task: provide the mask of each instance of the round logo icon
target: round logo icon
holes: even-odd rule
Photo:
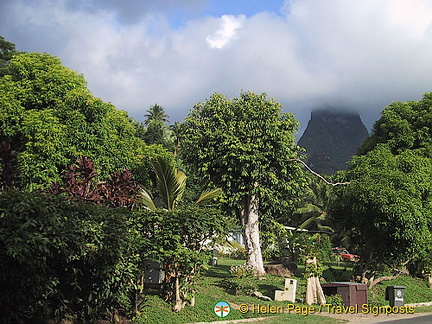
[[[216,315],[217,316],[222,318],[228,316],[230,312],[230,306],[227,302],[223,301],[220,301],[216,303],[214,307],[214,312]]]
[[[402,291],[403,290],[398,290],[400,289],[396,290],[396,296],[400,298],[401,298],[403,294]]]

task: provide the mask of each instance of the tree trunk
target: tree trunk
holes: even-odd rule
[[[257,275],[261,275],[265,274],[260,244],[259,221],[258,208],[259,210],[259,198],[255,195],[254,195],[243,198],[243,209],[241,212],[241,218],[242,224],[244,228],[244,236],[246,252],[246,263],[252,266],[255,270]]]
[[[312,276],[307,279],[306,295],[305,302],[305,303],[309,305],[315,304],[317,303],[321,305],[325,305],[326,303],[326,299],[324,294],[318,277]]]
[[[180,277],[176,276],[175,281],[175,305],[173,306],[173,310],[174,312],[178,312],[184,308],[185,304],[185,302],[181,299],[180,292],[180,285],[179,278]]]
[[[314,274],[310,274],[309,278],[307,278],[306,296],[305,300],[306,304],[311,305],[317,303],[321,305],[325,305],[326,303],[326,299],[321,286],[319,279],[319,277]],[[310,264],[316,267],[318,266],[316,257],[308,257],[306,264]]]

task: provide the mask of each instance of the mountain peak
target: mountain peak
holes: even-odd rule
[[[341,109],[331,108],[316,109],[312,111],[310,120],[306,129],[297,144],[306,149],[307,158],[307,162],[310,167],[316,171],[325,174],[334,174],[336,171],[346,169],[346,164],[356,152],[361,143],[365,140],[368,135],[368,131],[362,122],[358,113]]]

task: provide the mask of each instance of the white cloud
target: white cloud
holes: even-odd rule
[[[423,37],[431,25],[432,9],[432,1],[414,0],[395,0],[386,3],[386,14],[389,20],[389,22],[402,30],[412,34],[409,36],[414,36],[419,38]]]
[[[243,14],[237,17],[230,15],[223,15],[221,18],[221,24],[219,29],[213,34],[206,37],[207,42],[211,48],[216,48],[220,49],[226,46],[236,35],[238,29],[241,28],[244,21],[246,17]]]
[[[307,121],[310,109],[322,104],[345,105],[362,111],[362,116],[370,125],[384,106],[394,100],[418,100],[424,92],[432,90],[432,28],[432,0],[298,0],[286,1],[283,16],[265,12],[247,18],[243,16],[202,17],[188,20],[182,27],[174,27],[161,9],[143,10],[126,23],[119,19],[119,13],[109,6],[88,10],[78,5],[71,10],[69,1],[34,1],[15,0],[3,8],[0,3],[0,29],[5,31],[2,35],[23,50],[48,52],[60,57],[64,64],[84,74],[92,91],[106,101],[112,101],[118,108],[128,110],[134,118],[140,118],[148,107],[156,102],[166,108],[171,117],[171,121],[183,119],[194,104],[207,98],[216,91],[236,97],[241,89],[267,93],[283,104],[286,110],[294,112],[304,125]],[[120,14],[124,17],[135,7],[130,6]]]

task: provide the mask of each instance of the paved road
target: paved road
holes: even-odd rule
[[[393,320],[381,322],[379,323],[383,323],[402,324],[428,324],[432,323],[432,314],[428,314],[430,315],[421,316],[417,316],[413,318],[405,319]]]
[[[373,317],[359,317],[359,314],[350,317],[338,318],[346,321],[353,324],[373,324],[377,323],[398,324],[432,324],[432,313],[418,313],[416,314],[392,314],[388,316],[384,315]]]

